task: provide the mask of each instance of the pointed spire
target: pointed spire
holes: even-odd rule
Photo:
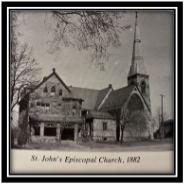
[[[134,40],[133,45],[132,60],[130,68],[129,75],[127,76],[131,76],[135,74],[143,74],[147,75],[146,69],[144,63],[143,57],[141,53],[141,44],[140,33],[138,25],[138,12],[136,11],[135,21],[135,25]]]
[[[140,33],[138,25],[138,14],[136,11],[135,29],[134,36],[134,42],[133,53],[132,57],[139,56],[141,56],[140,49],[140,45],[141,41],[140,37]]]

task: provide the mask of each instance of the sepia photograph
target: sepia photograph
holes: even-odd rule
[[[90,9],[86,9],[11,10],[9,26],[10,51],[10,115],[11,119],[10,126],[10,173],[107,173],[111,172],[120,173],[174,173],[174,155],[175,133],[174,101],[175,35],[175,10],[154,9],[150,10],[136,8],[138,9]]]

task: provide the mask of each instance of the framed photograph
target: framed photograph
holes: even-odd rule
[[[173,102],[174,98],[174,73],[173,69],[174,57],[174,11],[11,11],[11,172],[16,173],[174,173],[174,134],[173,130],[174,118]]]

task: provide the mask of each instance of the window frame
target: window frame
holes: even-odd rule
[[[51,88],[51,93],[56,93],[56,88],[57,87],[53,86]]]
[[[141,83],[141,92],[144,94],[146,94],[146,82],[143,80]]]
[[[48,88],[46,86],[43,90],[43,93],[46,94],[48,93]]]
[[[63,94],[63,90],[61,88],[59,91],[59,96],[62,96]]]

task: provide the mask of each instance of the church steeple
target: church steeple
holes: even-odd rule
[[[132,60],[129,72],[128,77],[136,74],[143,74],[147,75],[146,66],[145,68],[144,62],[143,55],[142,57],[141,50],[141,44],[140,33],[138,25],[138,13],[136,12],[135,22],[135,26],[134,39],[133,45]]]
[[[128,76],[128,85],[134,84],[136,83],[140,90],[143,96],[150,108],[151,108],[150,96],[149,81],[149,76],[146,70],[146,68],[144,64],[144,60],[141,51],[141,44],[140,33],[138,25],[138,14],[136,11],[135,22],[135,28],[133,45],[132,58],[131,64]]]

